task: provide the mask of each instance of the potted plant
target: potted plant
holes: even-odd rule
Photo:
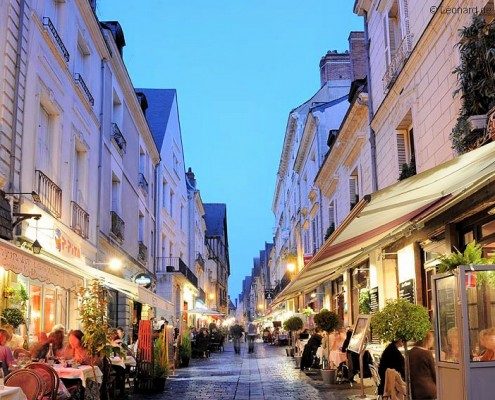
[[[452,147],[460,154],[470,150],[483,144],[489,139],[485,135],[485,130],[488,112],[495,101],[495,60],[493,56],[495,49],[495,21],[487,22],[482,15],[474,15],[471,25],[460,30],[460,40],[458,44],[460,55],[461,63],[453,72],[457,74],[459,85],[454,95],[461,93],[462,104],[458,120],[451,134]]]
[[[153,383],[153,391],[159,393],[163,392],[165,388],[165,384],[168,373],[168,364],[167,355],[165,349],[166,344],[165,341],[165,336],[163,332],[161,332],[158,338],[154,341],[154,345],[153,350],[154,350],[153,359],[153,369],[152,373]]]
[[[181,336],[181,339],[179,347],[180,367],[188,367],[191,356],[192,348],[191,350],[191,345],[190,334],[188,329],[184,329],[184,330]]]
[[[82,327],[84,332],[83,343],[88,352],[91,357],[91,364],[96,381],[95,360],[100,356],[109,356],[114,353],[120,353],[120,348],[111,346],[109,335],[110,331],[107,318],[107,294],[106,289],[98,280],[93,279],[87,287],[80,288],[78,292],[79,304],[78,310]]]
[[[330,345],[329,347],[330,334],[337,329],[340,328],[342,323],[338,316],[335,312],[330,311],[326,309],[322,309],[319,313],[315,315],[314,319],[316,326],[325,332],[327,336],[327,349],[326,360],[330,360]],[[337,366],[327,362],[328,363],[322,363],[322,367],[321,372],[323,381],[330,384],[335,383],[336,368]]]
[[[491,264],[495,261],[491,258],[484,258],[483,253],[482,246],[478,244],[474,241],[468,243],[463,253],[456,249],[454,252],[447,255],[441,255],[438,259],[440,262],[438,266],[438,272],[441,273],[449,272],[454,270],[458,267],[462,265],[468,265]]]
[[[422,340],[431,328],[431,323],[429,317],[428,310],[423,306],[414,304],[404,299],[389,300],[385,307],[372,316],[371,324],[374,334],[382,340],[388,342],[400,340],[404,343],[405,357],[406,399],[410,399],[410,389],[409,360],[407,344],[408,341],[415,341]]]
[[[294,356],[293,339],[293,332],[300,330],[303,326],[303,322],[301,318],[297,316],[292,316],[285,321],[283,325],[285,330],[290,332],[289,333],[289,348],[286,349],[287,356]]]
[[[1,319],[3,323],[12,325],[16,330],[20,325],[25,323],[24,313],[19,309],[17,308],[12,307],[8,307],[3,310],[1,315]]]

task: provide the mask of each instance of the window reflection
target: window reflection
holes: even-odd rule
[[[438,323],[439,347],[440,361],[452,362],[459,363],[459,332],[456,324],[455,311],[455,290],[456,280],[454,276],[447,276],[436,281],[437,301],[438,316],[437,323]]]

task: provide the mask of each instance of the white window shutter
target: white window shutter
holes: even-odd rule
[[[334,202],[332,201],[329,206],[329,226],[335,225],[335,221]]]
[[[402,169],[403,165],[407,163],[406,150],[406,141],[405,134],[403,133],[398,133],[397,136],[397,151],[398,157],[399,171],[402,172]]]
[[[387,69],[390,63],[389,34],[388,19],[388,15],[385,15],[383,19],[383,23],[384,41],[385,55],[386,65]]]
[[[357,186],[357,179],[355,176],[351,176],[349,180],[349,184],[350,198],[351,203],[354,203],[358,193]]]

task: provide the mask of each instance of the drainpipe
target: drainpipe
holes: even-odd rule
[[[158,246],[158,232],[159,228],[158,221],[158,206],[157,208],[158,202],[158,169],[160,164],[160,160],[159,163],[155,165],[154,172],[155,187],[154,190],[154,205],[153,205],[155,220],[155,234],[153,246],[154,246],[154,259],[152,260],[153,264],[153,274],[156,279],[156,265]]]
[[[24,31],[25,0],[20,0],[20,6],[19,21],[18,38],[16,50],[16,59],[14,75],[14,101],[13,108],[12,129],[12,133],[10,153],[9,185],[9,191],[16,191],[15,184],[14,185],[15,176],[16,154],[18,117],[19,97],[21,61],[22,46]]]
[[[100,216],[101,212],[102,172],[103,145],[104,127],[104,109],[105,87],[105,67],[107,63],[107,59],[101,59],[101,82],[100,105],[100,111],[99,115],[100,119],[99,138],[98,161],[98,175],[97,202],[96,225],[96,236],[97,256],[98,258],[99,246],[99,239],[101,218]]]
[[[370,58],[370,42],[368,28],[368,15],[366,11],[364,13],[364,28],[366,48],[367,66],[367,75],[368,97],[368,108],[369,128],[370,138],[369,138],[371,149],[371,165],[372,187],[372,192],[378,191],[377,155],[376,142],[376,136],[375,132],[371,126],[371,122],[374,116],[372,94],[370,89],[371,83],[370,79],[371,75]]]

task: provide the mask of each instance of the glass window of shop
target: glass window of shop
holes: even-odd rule
[[[340,277],[333,281],[332,283],[333,305],[333,309],[337,314],[341,320],[344,320],[344,310],[345,306],[344,289],[344,285],[343,276]]]
[[[41,332],[49,333],[56,324],[61,324],[66,327],[77,327],[77,313],[69,313],[69,309],[77,309],[77,298],[75,294],[70,295],[68,291],[60,287],[35,280],[26,278],[21,275],[17,275],[17,281],[25,286],[29,296],[28,307],[28,329],[32,339],[39,338]]]
[[[352,314],[353,322],[356,322],[357,316],[360,314],[368,314],[370,310],[369,309],[369,268],[367,262],[356,267],[351,270],[351,290]]]

